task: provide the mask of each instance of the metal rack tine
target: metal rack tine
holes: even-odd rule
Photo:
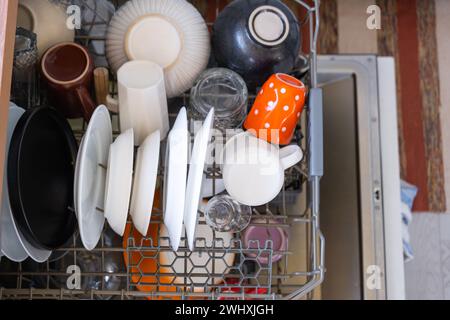
[[[98,166],[103,169],[106,170],[108,169],[106,165],[102,164],[99,163]]]

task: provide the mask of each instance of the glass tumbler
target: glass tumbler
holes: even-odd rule
[[[217,232],[239,232],[245,229],[250,223],[252,215],[252,211],[251,207],[243,205],[238,202],[228,195],[220,195],[211,199],[208,203],[205,209],[205,217],[207,224]]]
[[[244,120],[247,114],[248,92],[247,86],[240,75],[231,70],[223,68],[213,68],[205,71],[200,76],[190,93],[190,106],[189,111],[191,119],[202,121],[206,118],[211,108],[215,107],[215,127],[222,129],[228,129],[240,127]]]
[[[36,76],[37,78],[36,65],[38,58],[37,39],[34,33],[18,26],[16,32],[15,41],[13,70],[12,95],[11,100],[19,106],[23,108],[29,108],[39,104],[39,97]]]

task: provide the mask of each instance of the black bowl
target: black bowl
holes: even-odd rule
[[[20,119],[14,131],[9,150],[7,176],[11,206],[14,217],[22,234],[35,247],[49,250],[53,250],[65,244],[73,234],[77,224],[75,215],[73,211],[73,191],[74,167],[77,151],[77,143],[69,124],[55,109],[44,107],[29,109]]]
[[[218,16],[213,28],[213,49],[215,57],[220,66],[231,69],[240,74],[245,80],[251,89],[261,85],[274,73],[290,73],[296,65],[301,45],[301,35],[298,20],[289,8],[279,0],[235,0],[224,9]]]

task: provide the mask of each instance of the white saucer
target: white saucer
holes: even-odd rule
[[[202,127],[196,135],[192,152],[189,169],[189,173],[186,190],[186,199],[184,213],[184,224],[186,228],[189,249],[193,252],[194,246],[195,232],[197,223],[199,203],[200,202],[203,176],[208,147],[208,145],[211,139],[211,133],[214,117],[214,108],[212,108],[209,113]]]
[[[112,127],[109,112],[105,106],[99,106],[95,111],[92,116],[82,141],[77,159],[77,163],[75,171],[75,209],[77,216],[81,239],[84,246],[87,250],[93,250],[96,246],[99,240],[104,226],[105,218],[103,212],[99,211],[103,206],[103,202],[105,198],[105,188],[106,172],[105,168],[108,161],[109,149],[112,142]]]
[[[164,207],[164,223],[167,227],[171,242],[172,248],[177,251],[180,243],[183,226],[183,216],[185,201],[188,151],[188,141],[189,137],[187,116],[186,109],[182,108],[168,137],[166,152],[165,162]]]
[[[158,1],[152,0],[130,0],[120,7],[110,22],[106,37],[106,53],[111,69],[116,72],[125,62],[132,60],[145,60],[157,63],[164,69],[165,86],[167,97],[175,97],[190,89],[195,81],[207,66],[210,53],[210,37],[207,26],[203,18],[196,8],[189,1],[171,0]]]
[[[153,208],[153,203],[156,185],[158,170],[160,147],[160,131],[158,130],[146,138],[139,148],[136,161],[136,165],[130,212],[132,217],[133,223],[136,228],[142,235],[146,236],[147,234]]]
[[[133,129],[129,129],[120,135],[110,147],[106,179],[105,198],[104,206],[105,216],[110,226],[118,235],[123,236],[125,230],[129,207],[131,193],[133,169],[134,147],[134,136]]]
[[[19,234],[17,228],[15,228],[15,224],[10,204],[7,180],[7,166],[5,165],[3,176],[3,185],[1,213],[0,217],[1,251],[6,257],[15,262],[21,262],[28,258],[28,255],[21,243]],[[7,133],[6,150],[9,150],[9,147],[14,130],[19,120],[25,111],[10,102],[9,112],[8,129]]]

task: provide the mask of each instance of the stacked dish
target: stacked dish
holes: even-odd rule
[[[134,136],[132,128],[119,135],[113,143],[111,118],[106,107],[101,105],[94,112],[82,142],[76,164],[74,186],[75,210],[77,214],[82,242],[86,249],[93,250],[99,241],[106,219],[111,227],[118,235],[123,236],[125,231],[129,211],[131,207],[131,214],[134,224],[141,234],[146,235],[150,223],[153,199],[156,187],[159,160],[160,138],[160,132],[157,131],[147,137],[139,149],[137,154],[135,175],[133,184],[134,146]]]

